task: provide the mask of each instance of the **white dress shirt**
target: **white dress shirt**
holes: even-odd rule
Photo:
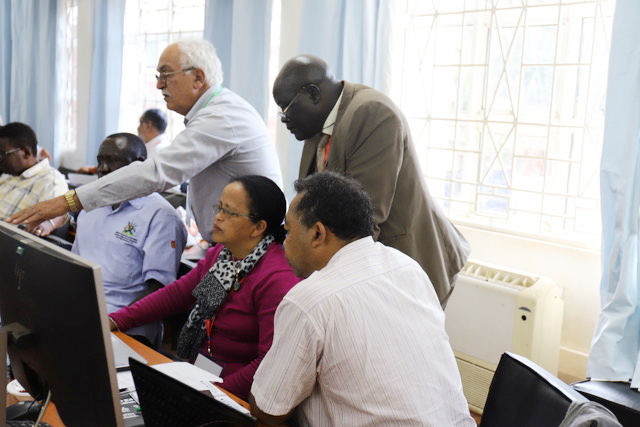
[[[176,136],[170,145],[154,157],[143,162],[135,162],[91,183],[78,188],[77,194],[84,208],[89,210],[143,196],[155,191],[162,191],[190,179],[189,205],[203,238],[209,240],[214,214],[212,206],[218,203],[222,191],[232,177],[250,174],[267,176],[282,188],[281,172],[275,148],[269,137],[265,123],[253,107],[238,95],[226,88],[211,99],[217,88],[210,88],[198,100],[185,117],[186,129]]]
[[[151,158],[155,157],[158,152],[169,146],[171,142],[166,134],[162,133],[153,138],[145,143],[145,147],[147,151],[147,158]]]
[[[427,275],[415,261],[398,251],[366,237],[355,241],[340,249],[323,269],[315,272],[290,290],[278,307],[274,322],[274,337],[272,346],[256,372],[251,391],[259,408],[270,415],[284,415],[296,406],[299,425],[324,426],[474,426],[462,389],[462,383],[444,326],[444,313]]]

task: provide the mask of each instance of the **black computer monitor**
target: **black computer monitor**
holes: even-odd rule
[[[48,390],[62,420],[66,426],[123,426],[122,417],[99,265],[6,223],[0,220],[0,317],[3,329],[7,334],[7,348],[13,373],[22,386],[37,400],[44,400]]]

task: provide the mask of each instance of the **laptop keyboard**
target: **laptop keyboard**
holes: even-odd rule
[[[123,419],[124,421],[125,427],[129,427],[144,426],[142,415],[138,402],[132,397],[130,393],[124,393],[120,395],[120,401]]]

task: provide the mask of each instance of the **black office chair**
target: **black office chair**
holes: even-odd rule
[[[559,379],[525,357],[508,352],[503,354],[492,380],[486,402],[481,422],[481,427],[520,426],[518,427],[560,426],[572,402],[587,402],[588,400]]]
[[[625,382],[597,381],[586,381],[572,383],[571,387],[590,400],[600,403],[612,412],[623,426],[640,426],[640,392],[630,388],[630,384]]]

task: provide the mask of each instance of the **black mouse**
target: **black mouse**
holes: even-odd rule
[[[6,409],[6,420],[26,420],[35,421],[38,417],[41,407],[40,403],[36,401],[22,401],[9,406]]]

